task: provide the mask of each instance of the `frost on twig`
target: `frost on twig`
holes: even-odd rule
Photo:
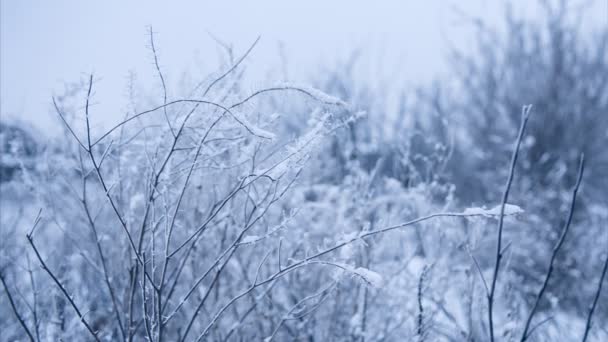
[[[275,86],[276,88],[288,90],[294,90],[302,92],[308,95],[314,99],[324,104],[329,105],[341,106],[347,108],[349,107],[347,103],[343,101],[338,98],[328,94],[318,89],[311,87],[307,85],[299,84],[295,84],[284,82],[285,83],[280,83]]]
[[[337,267],[350,274],[359,278],[369,285],[375,288],[382,288],[384,281],[382,276],[376,272],[364,267],[354,267],[347,264],[338,263],[322,261],[310,263],[318,263],[332,265]]]
[[[351,269],[350,271],[365,280],[367,283],[376,288],[381,288],[383,285],[383,279],[381,275],[377,273],[366,268],[361,267],[357,267],[359,268]]]
[[[486,209],[483,207],[474,207],[465,209],[463,212],[464,215],[479,216],[485,216],[489,217],[500,216],[501,206],[502,205],[498,205],[490,209]],[[505,204],[504,209],[504,216],[511,216],[521,214],[525,211],[520,207],[516,205],[510,204]]]
[[[232,115],[235,119],[238,122],[248,130],[252,135],[265,139],[271,140],[275,139],[275,134],[259,127],[250,122],[247,118],[236,111],[232,111]]]

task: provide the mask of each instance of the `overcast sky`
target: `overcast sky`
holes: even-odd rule
[[[148,44],[147,27],[153,25],[162,68],[171,86],[175,85],[184,71],[200,72],[213,70],[218,60],[218,48],[209,33],[232,45],[238,55],[260,34],[262,38],[251,58],[249,67],[258,70],[260,81],[273,77],[271,72],[281,69],[281,44],[287,61],[288,77],[295,81],[305,80],[322,65],[329,67],[357,48],[362,49],[370,65],[370,73],[382,72],[403,82],[419,83],[429,79],[442,70],[447,44],[465,45],[471,38],[461,21],[457,20],[453,10],[455,2],[465,12],[488,19],[498,18],[502,7],[499,1],[470,0],[466,1],[358,1],[348,0],[280,1],[96,1],[1,1],[1,117],[20,116],[42,128],[57,120],[49,113],[51,96],[60,92],[65,81],[75,81],[92,71],[99,80],[96,84],[96,110],[111,119],[122,116],[125,99],[125,89],[129,72],[135,72],[142,83],[155,82],[151,56]],[[598,0],[597,20],[605,20],[605,0]]]

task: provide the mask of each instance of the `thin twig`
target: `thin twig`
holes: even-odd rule
[[[490,341],[494,342],[494,334],[493,307],[496,287],[502,256],[502,239],[504,219],[504,213],[514,175],[515,168],[523,135],[528,121],[531,109],[531,105],[523,106],[522,113],[522,117],[518,135],[512,155],[509,174],[504,190],[501,203],[501,207],[498,225],[495,264],[489,294],[487,297],[488,301],[488,319],[490,335]]]
[[[89,156],[100,183],[108,200],[124,231],[139,263],[143,265],[143,262],[139,253],[139,249],[135,245],[134,241],[125,220],[120,213],[117,206],[110,193],[111,187],[107,186],[101,171],[99,164],[96,160],[93,151],[93,145],[91,142],[91,137],[89,113],[89,105],[93,82],[93,75],[90,75],[89,84],[86,101],[85,110],[86,129],[88,149],[86,150]],[[144,273],[150,281],[152,286],[156,288],[152,277],[146,272],[144,267]]]
[[[96,341],[100,341],[99,337],[86,320],[76,304],[63,285],[49,268],[47,267],[34,243],[32,234],[27,234],[26,236],[29,243],[33,249],[43,269],[52,279],[60,290],[64,296],[69,302],[73,308],[80,320],[86,328]]]
[[[336,287],[338,283],[337,281],[334,281],[317,292],[303,298],[294,304],[291,308],[281,319],[273,331],[271,335],[263,341],[271,342],[275,337],[279,330],[283,325],[286,321],[290,320],[299,319],[315,311],[320,307],[326,297],[326,293],[327,293]],[[300,307],[305,303],[314,299],[321,296],[323,296],[311,309],[299,314],[292,316],[293,312]]]
[[[546,323],[554,319],[553,315],[548,317],[539,322],[534,326],[530,329],[528,335],[531,336],[536,329],[537,329]]]
[[[14,314],[28,336],[30,340],[30,341],[34,342],[35,340],[27,325],[24,320],[19,313],[17,309],[11,294],[3,276],[2,272],[0,272],[0,280],[2,283],[8,298],[11,307]]]
[[[78,137],[71,127],[71,126],[66,120],[64,115],[61,111],[54,97],[53,96],[52,101],[54,106],[57,113],[65,125],[68,130],[75,139],[80,146],[81,146],[86,152],[87,148]]]
[[[426,275],[428,271],[428,267],[425,265],[420,275],[417,290],[418,315],[417,320],[417,331],[418,341],[421,342],[424,340],[424,315],[423,298],[424,282]]]
[[[171,133],[173,137],[176,137],[174,131],[167,113],[167,106],[166,108],[167,100],[167,89],[164,77],[160,68],[158,59],[158,55],[155,47],[154,40],[154,35],[152,27],[150,25],[149,30],[150,40],[150,44],[154,59],[154,63],[158,74],[161,81],[163,92],[163,103],[165,106],[163,109],[163,113]]]
[[[148,338],[150,342],[154,341],[152,337],[151,330],[149,324],[149,320],[147,312],[147,300],[148,302],[146,295],[146,277],[144,276],[145,272],[145,270],[142,273],[141,285],[142,295],[142,312],[144,327]],[[144,261],[144,263],[141,267],[145,269],[145,257],[145,252],[141,254]]]
[[[244,61],[260,40],[261,36],[258,36],[254,42],[240,59],[228,70],[219,77],[209,84],[209,85],[203,93],[202,97],[204,98],[215,85],[232,72]]]
[[[36,340],[40,342],[40,324],[38,314],[38,288],[37,288],[31,264],[31,260],[29,254],[26,254],[28,265],[28,272],[31,288],[32,288],[33,302],[31,310],[32,312],[34,324],[34,332],[36,336]]]
[[[602,289],[602,285],[607,273],[608,269],[608,255],[607,255],[599,281],[597,290],[595,294],[593,302],[589,310],[589,314],[588,315],[582,342],[586,342],[588,336],[591,329],[592,317],[596,308],[597,304],[599,300]]]
[[[554,268],[554,263],[556,259],[557,255],[563,244],[567,235],[573,217],[577,194],[582,180],[584,169],[584,155],[581,154],[576,183],[572,191],[571,203],[567,219],[560,236],[559,239],[553,249],[549,264],[548,269],[545,275],[544,281],[536,297],[532,308],[527,318],[523,333],[521,338],[521,342],[526,341],[531,334],[529,330],[531,322],[538,308],[539,303],[543,295],[546,290]]]
[[[102,249],[101,243],[95,222],[90,211],[87,198],[87,177],[85,174],[82,178],[83,185],[82,198],[82,203],[85,214],[86,217],[94,237],[96,247],[102,266],[102,273],[112,301],[112,306],[123,340],[127,339],[121,318],[115,293],[110,281],[110,277],[106,259]],[[82,158],[79,153],[81,167],[84,171],[84,166]]]
[[[324,104],[337,106],[348,107],[346,103],[339,101],[335,102],[320,98],[306,89],[299,87],[288,85],[283,85],[285,86],[274,87],[258,90],[245,98],[227,107],[212,101],[192,99],[184,99],[174,100],[142,112],[133,115],[119,123],[107,131],[99,138],[92,143],[92,147],[96,145],[117,129],[135,119],[142,116],[176,104],[184,103],[207,104],[222,110],[231,115],[237,122],[243,126],[252,134],[258,136],[247,126],[241,121],[237,117],[231,110],[243,105],[259,95],[269,92],[293,90],[302,93]]]

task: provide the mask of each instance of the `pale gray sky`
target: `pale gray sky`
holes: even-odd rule
[[[454,2],[464,11],[491,19],[499,16],[503,2],[478,0],[460,1],[359,1],[355,0],[263,1],[89,1],[1,0],[1,117],[18,116],[34,122],[41,128],[56,120],[50,113],[51,94],[60,92],[65,81],[74,81],[93,71],[100,80],[96,84],[96,111],[113,120],[123,115],[127,75],[133,70],[144,85],[155,81],[146,27],[151,24],[157,34],[155,40],[160,52],[161,65],[172,86],[176,85],[183,71],[211,71],[217,64],[218,48],[207,32],[233,44],[238,55],[259,35],[263,37],[251,58],[249,67],[257,70],[261,81],[280,67],[279,42],[284,42],[290,79],[302,81],[323,64],[331,65],[338,59],[343,59],[355,48],[363,48],[370,62],[370,73],[379,72],[404,82],[417,83],[428,79],[442,70],[446,43],[465,44],[470,38],[465,29],[455,18],[452,11]],[[604,0],[600,0],[596,12],[601,21]]]

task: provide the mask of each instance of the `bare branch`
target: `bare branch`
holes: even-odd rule
[[[417,331],[418,341],[421,342],[423,341],[425,336],[424,331],[424,310],[422,301],[423,299],[423,293],[425,277],[428,272],[429,268],[425,265],[420,275],[418,283],[417,292],[418,313],[417,322]]]
[[[3,272],[0,272],[0,281],[1,281],[13,312],[20,324],[23,328],[29,338],[31,342],[35,341],[35,340],[27,325],[21,315],[20,315],[18,310],[15,304],[11,294],[7,285],[4,278]]]
[[[63,113],[61,111],[54,97],[52,99],[56,112],[59,116],[66,127],[70,133],[81,147],[82,147],[86,152],[87,148],[81,141],[71,127],[65,118]]]
[[[229,114],[240,124],[253,135],[263,138],[266,138],[256,134],[256,133],[241,120],[240,120],[236,114],[229,109],[232,109],[211,101],[190,99],[181,99],[168,102],[167,103],[142,112],[136,114],[117,124],[92,143],[92,147],[96,145],[105,138],[117,129],[129,122],[146,114],[152,113],[159,110],[176,104],[184,103],[207,104],[223,110],[224,112]]]
[[[572,191],[571,203],[567,219],[560,236],[559,239],[554,247],[550,260],[548,269],[545,275],[544,281],[536,297],[532,308],[527,318],[523,333],[521,338],[521,342],[526,341],[532,332],[529,330],[531,322],[538,308],[539,303],[543,295],[546,290],[554,268],[554,263],[556,259],[557,255],[563,244],[567,235],[573,217],[577,194],[582,180],[585,162],[584,155],[581,155],[578,171],[576,183]]]
[[[598,282],[598,287],[595,293],[594,299],[590,308],[586,323],[585,329],[583,337],[582,342],[586,342],[591,328],[592,319],[593,315],[598,303],[602,289],[602,285],[608,271],[608,254],[604,263],[603,269]]]
[[[86,320],[76,304],[65,288],[51,270],[47,267],[34,243],[32,234],[27,234],[26,237],[35,253],[37,258],[41,264],[43,269],[51,278],[60,290],[64,296],[69,302],[76,313],[80,320],[95,340],[99,342],[100,340],[96,333],[92,328]]]
[[[522,113],[521,124],[512,155],[509,174],[504,190],[501,203],[501,207],[497,235],[496,252],[495,263],[488,299],[488,320],[490,335],[490,341],[494,342],[494,333],[493,310],[494,299],[497,281],[500,268],[500,263],[503,255],[502,252],[502,239],[504,219],[504,212],[514,175],[515,168],[523,135],[530,115],[531,105],[523,106]]]
[[[489,296],[490,292],[487,283],[480,266],[476,258],[475,257],[467,247],[467,252],[472,259],[484,286],[486,292],[486,296]]]
[[[324,287],[319,291],[311,295],[304,297],[291,307],[291,308],[281,319],[273,331],[271,335],[263,341],[270,342],[273,340],[280,329],[287,320],[298,319],[313,312],[320,307],[327,293],[337,286],[338,283],[335,281]],[[314,299],[321,296],[323,297],[315,304],[311,310],[307,310],[305,313],[297,315],[297,317],[292,317],[292,313],[301,306],[305,303]]]
[[[106,285],[112,301],[112,306],[123,340],[126,340],[126,335],[120,315],[118,303],[114,289],[111,284],[109,272],[106,259],[101,246],[101,242],[98,234],[97,227],[90,211],[86,193],[87,185],[87,179],[86,175],[83,175],[82,180],[83,186],[82,201],[83,208],[92,233],[93,233],[94,241],[101,262],[104,279]],[[85,168],[81,157],[80,158],[81,168]]]
[[[165,105],[163,108],[163,113],[171,133],[173,137],[176,137],[175,133],[170,120],[167,113],[167,89],[164,77],[162,73],[159,65],[158,56],[155,46],[154,41],[154,35],[152,27],[150,25],[149,30],[150,40],[150,44],[154,59],[154,63],[158,74],[161,81],[163,92],[163,104]]]
[[[238,61],[229,69],[219,77],[212,82],[208,86],[203,93],[202,97],[205,98],[205,97],[213,87],[228,75],[231,73],[244,61],[260,40],[261,36],[258,36],[256,39],[245,53],[244,55],[240,57]]]

